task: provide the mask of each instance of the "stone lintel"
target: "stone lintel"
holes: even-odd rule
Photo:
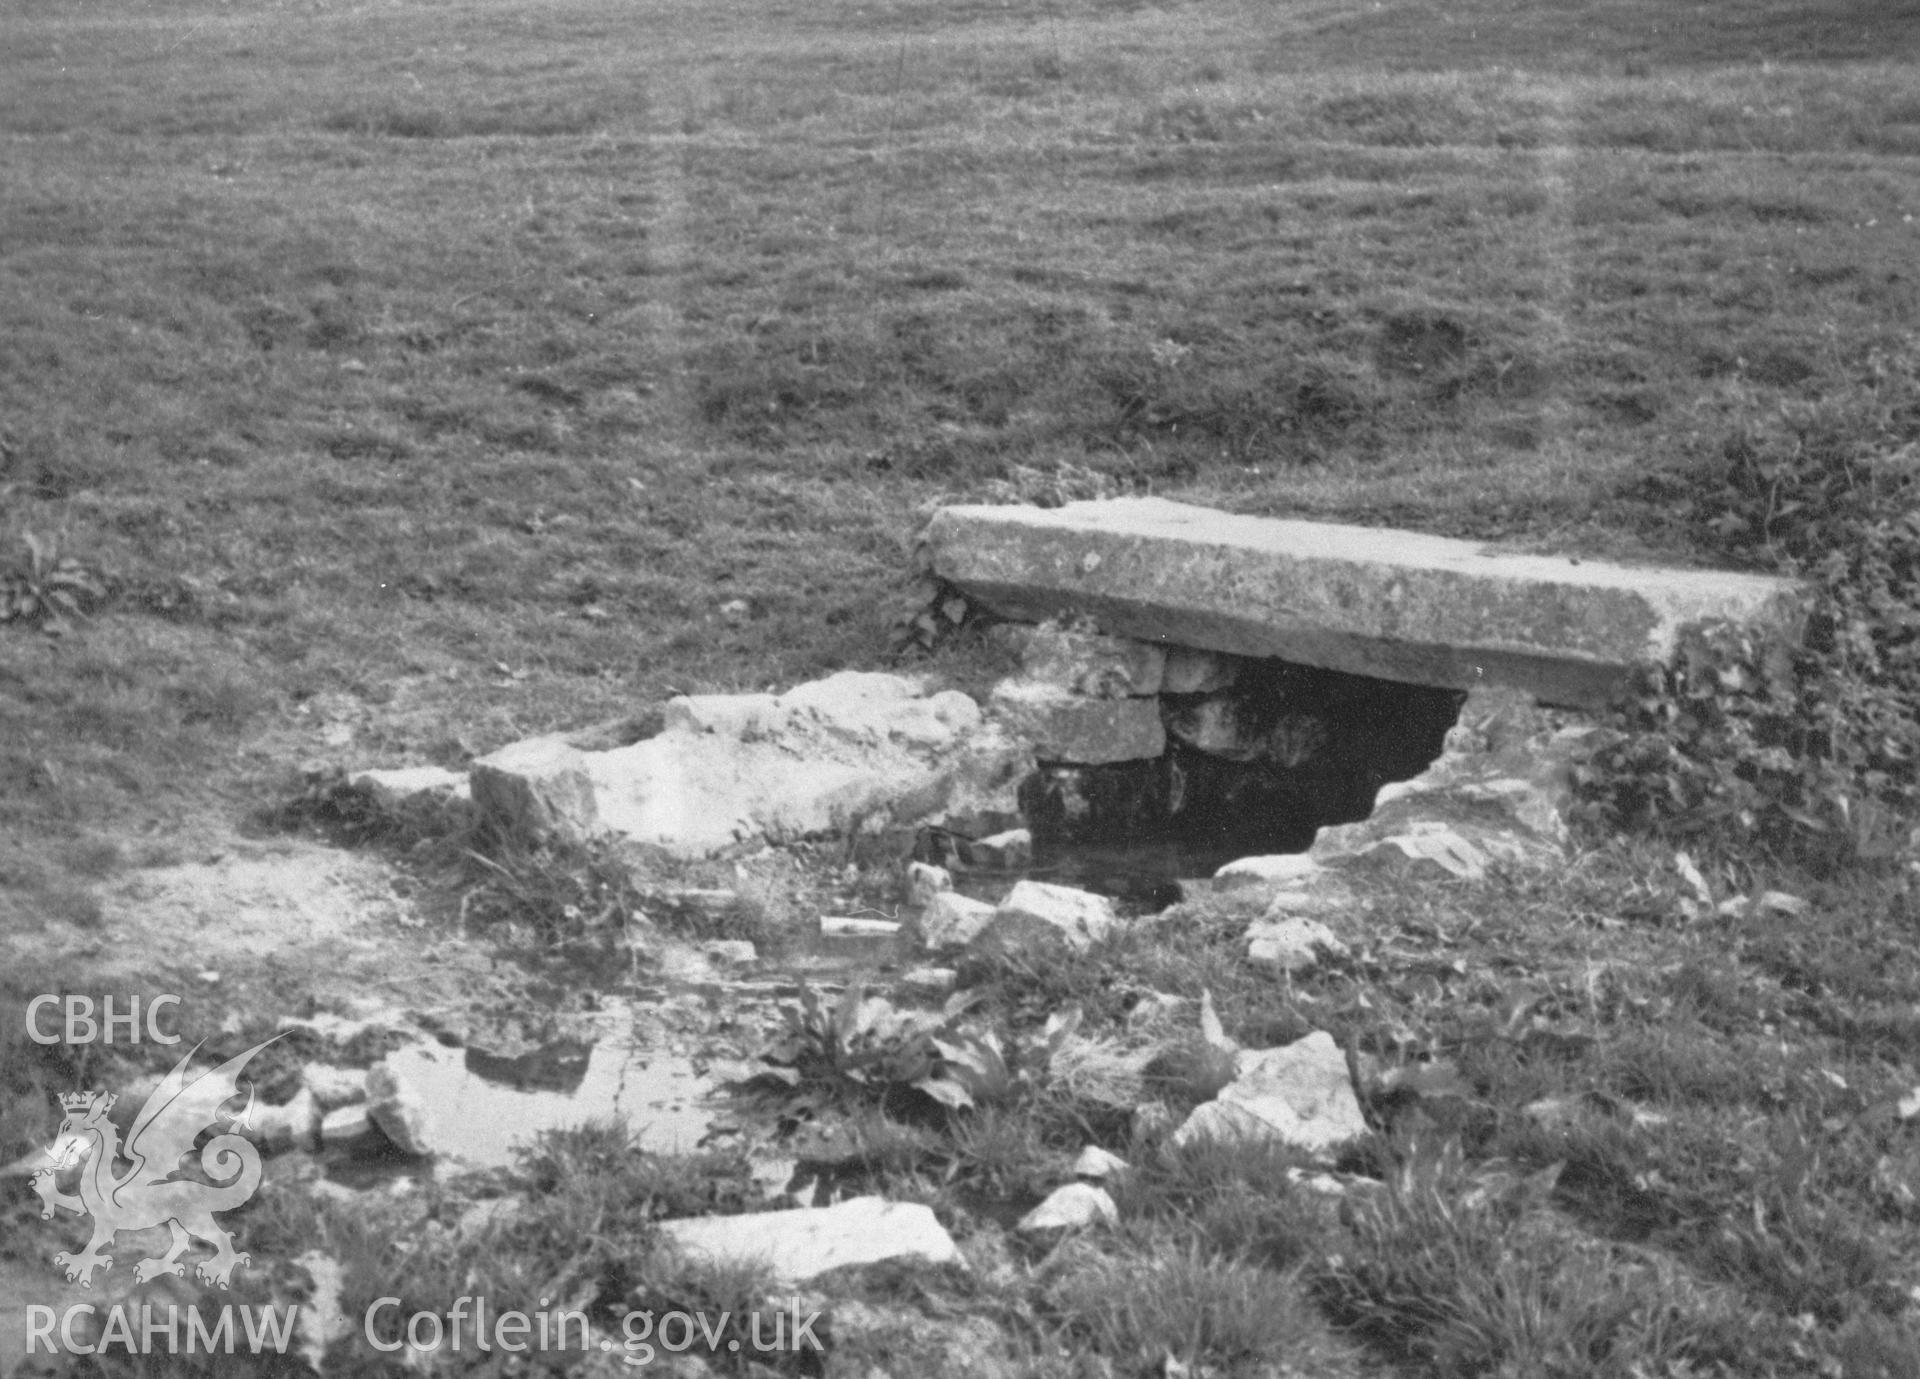
[[[1477,543],[1389,529],[1243,516],[1153,498],[1074,503],[1054,510],[1017,506],[955,506],[936,512],[928,533],[934,572],[1005,617],[1027,621],[1080,613],[1115,635],[1242,656],[1267,657],[1404,682],[1465,689],[1485,684],[1521,688],[1543,702],[1596,707],[1612,696],[1637,664],[1670,656],[1684,627],[1720,618],[1797,637],[1804,616],[1800,585],[1785,579],[1741,573],[1640,566],[1493,550]]]

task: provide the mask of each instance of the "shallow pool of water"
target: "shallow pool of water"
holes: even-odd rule
[[[615,1117],[625,1120],[641,1149],[663,1153],[692,1153],[723,1110],[712,1080],[699,1074],[692,1058],[640,1046],[627,1031],[611,1033],[589,1046],[569,1044],[517,1059],[499,1059],[477,1050],[422,1043],[397,1050],[388,1059],[402,1082],[420,1097],[432,1118],[435,1141],[444,1154],[485,1168],[512,1163],[516,1146],[530,1143],[537,1133]]]

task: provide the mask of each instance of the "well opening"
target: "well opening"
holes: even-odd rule
[[[1169,745],[1158,758],[1093,765],[1044,760],[1021,787],[1020,804],[1033,837],[1036,864],[1047,865],[1086,849],[1122,848],[1170,853],[1188,873],[1238,856],[1305,851],[1321,827],[1366,819],[1381,785],[1418,776],[1436,759],[1466,697],[1463,691],[1405,683],[1268,659],[1241,661],[1232,685],[1210,693],[1161,695],[1158,702]]]

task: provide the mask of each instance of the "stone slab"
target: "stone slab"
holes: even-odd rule
[[[1246,656],[1267,657],[1404,682],[1456,688],[1508,684],[1548,703],[1598,706],[1620,688],[1633,664],[1668,658],[1687,625],[1718,618],[1797,635],[1803,619],[1801,589],[1792,581],[1749,574],[1645,567],[1492,550],[1480,544],[1403,531],[1235,515],[1152,497],[1073,503],[1052,510],[1018,506],[952,506],[936,512],[926,536],[933,571],[1003,617],[1031,621],[1084,614],[1112,635]]]
[[[992,714],[1020,739],[1031,744],[1035,756],[1042,761],[1090,765],[1157,758],[1166,750],[1166,736],[1157,702],[1151,698],[1096,698],[1079,695],[1038,680],[1003,681],[993,689],[989,702]]]
[[[954,1241],[925,1205],[889,1202],[876,1197],[862,1197],[821,1208],[673,1220],[660,1223],[659,1232],[694,1261],[713,1264],[748,1263],[764,1266],[782,1284],[802,1283],[835,1268],[900,1260],[936,1265],[966,1265]]]
[[[474,801],[484,815],[515,836],[579,842],[604,834],[679,856],[706,856],[734,848],[813,837],[842,836],[866,826],[913,823],[951,811],[1012,802],[1017,783],[1031,768],[1030,754],[1001,728],[983,723],[977,704],[952,690],[928,694],[918,682],[883,674],[843,672],[778,695],[683,696],[667,704],[661,733],[612,750],[582,751],[556,735],[513,744],[473,763],[470,780]]]
[[[1330,1154],[1340,1146],[1366,1134],[1368,1129],[1351,1081],[1344,1054],[1328,1032],[1318,1031],[1292,1044],[1266,1050],[1243,1050],[1236,1056],[1236,1077],[1213,1101],[1200,1105],[1174,1134],[1174,1142],[1181,1146],[1199,1139],[1242,1140],[1277,1140],[1316,1154]]]
[[[1018,653],[1026,677],[1075,693],[1102,699],[1152,695],[1162,692],[1168,652],[1155,644],[1080,632],[1049,624],[1028,627],[1006,623],[993,628],[999,639]]]

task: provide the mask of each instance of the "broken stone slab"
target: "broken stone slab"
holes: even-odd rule
[[[1013,870],[1028,866],[1032,860],[1032,833],[1029,829],[1019,828],[1005,831],[972,841],[967,847],[967,853],[973,865],[997,870]]]
[[[390,1062],[382,1061],[369,1069],[366,1075],[367,1114],[373,1124],[396,1148],[413,1157],[430,1157],[437,1151],[431,1114],[416,1090],[407,1084]]]
[[[1127,1172],[1129,1165],[1126,1160],[1115,1154],[1096,1145],[1086,1145],[1075,1161],[1072,1169],[1077,1178],[1103,1180]]]
[[[1442,755],[1417,776],[1385,785],[1375,795],[1373,816],[1433,814],[1432,799],[1440,799],[1439,812],[1462,812],[1482,819],[1494,814],[1514,821],[1545,840],[1558,844],[1566,842],[1575,773],[1590,755],[1599,735],[1597,726],[1583,719],[1568,723],[1565,715],[1544,710],[1516,691],[1484,688],[1471,691],[1461,706],[1457,723],[1447,732]]]
[[[1097,699],[1079,695],[1039,680],[1003,681],[992,690],[988,709],[1017,738],[1030,744],[1034,755],[1042,761],[1089,765],[1157,758],[1166,750],[1166,736],[1157,700],[1149,698]]]
[[[1052,621],[1036,626],[1004,625],[994,628],[997,638],[1018,653],[1025,677],[1079,695],[1097,698],[1121,698],[1162,693],[1167,650],[1157,645],[1063,628]]]
[[[1172,1136],[1179,1146],[1208,1138],[1225,1140],[1272,1139],[1323,1156],[1367,1133],[1367,1128],[1351,1079],[1345,1056],[1328,1032],[1318,1031],[1289,1045],[1266,1050],[1242,1050],[1235,1059],[1235,1079],[1212,1101],[1199,1106]]]
[[[360,1146],[373,1140],[377,1132],[366,1105],[361,1103],[338,1108],[325,1114],[320,1125],[320,1140],[325,1147]]]
[[[1225,864],[1216,871],[1215,880],[1224,890],[1263,884],[1301,882],[1326,871],[1321,863],[1306,853],[1293,853],[1246,857]]]
[[[301,1074],[303,1089],[310,1092],[323,1112],[333,1110],[359,1101],[365,1096],[365,1074],[364,1070],[314,1062],[303,1066]]]
[[[748,966],[758,961],[758,952],[755,944],[747,940],[714,939],[700,943],[700,952],[713,962],[730,966]]]
[[[1031,755],[1020,742],[982,719],[978,705],[955,690],[927,694],[918,682],[897,676],[847,671],[778,695],[684,696],[668,703],[659,734],[618,749],[588,752],[556,736],[520,742],[473,763],[472,797],[483,814],[519,837],[580,842],[604,834],[677,856],[698,857],[752,845],[850,834],[860,829],[934,819],[949,810],[1013,809],[1015,788],[1031,768]]]
[[[923,966],[904,971],[899,980],[901,984],[917,994],[928,996],[944,996],[956,989],[958,977],[955,969],[943,967]]]
[[[916,932],[920,944],[929,951],[938,952],[966,947],[991,925],[996,915],[996,906],[952,891],[936,892],[922,909],[916,921]]]
[[[1290,973],[1308,970],[1319,962],[1323,954],[1344,958],[1350,950],[1323,922],[1300,915],[1288,915],[1282,918],[1257,920],[1245,935],[1249,961]]]
[[[1104,1189],[1087,1182],[1075,1182],[1055,1189],[1017,1223],[1016,1230],[1028,1233],[1041,1233],[1084,1228],[1097,1225],[1116,1225],[1119,1219],[1118,1210],[1112,1198]]]
[[[889,1202],[879,1197],[860,1197],[826,1207],[665,1221],[659,1224],[660,1233],[692,1261],[714,1265],[753,1264],[766,1268],[781,1285],[804,1282],[836,1268],[907,1260],[930,1265],[966,1264],[954,1241],[925,1205]]]
[[[1417,879],[1481,881],[1496,865],[1535,869],[1562,859],[1562,850],[1517,828],[1504,828],[1473,820],[1416,819],[1390,831],[1363,824],[1323,830],[1314,847],[1325,856],[1349,858],[1351,864]]]
[[[1110,936],[1120,923],[1113,902],[1109,898],[1075,888],[1024,879],[1016,884],[996,909],[988,933],[1000,934],[1034,926],[1059,934],[1076,951],[1083,951]]]
[[[953,506],[936,512],[926,534],[932,571],[1004,618],[1026,621],[1085,614],[1112,635],[1252,657],[1267,657],[1410,683],[1463,689],[1486,683],[1516,686],[1544,702],[1599,706],[1625,686],[1635,665],[1669,659],[1689,625],[1720,619],[1797,639],[1804,619],[1801,587],[1792,581],[1750,574],[1646,567],[1493,550],[1481,544],[1404,531],[1236,515],[1152,497],[1072,503],[1052,510],[1017,506]]]
[[[270,1152],[293,1150],[315,1151],[319,1148],[322,1111],[311,1089],[303,1086],[290,1102],[276,1106],[268,1105],[254,1107],[246,1130],[249,1136]]]

